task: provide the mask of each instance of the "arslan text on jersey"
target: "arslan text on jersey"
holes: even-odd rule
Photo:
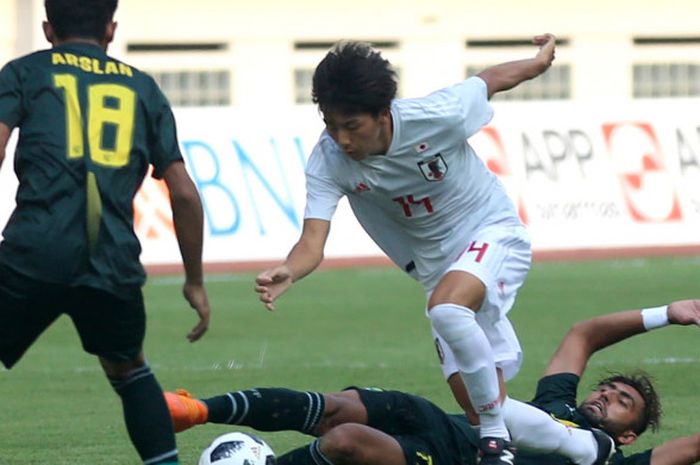
[[[100,75],[104,74],[107,75],[112,74],[129,76],[133,76],[133,71],[129,66],[119,62],[108,60],[103,62],[97,58],[77,55],[70,53],[53,52],[52,55],[52,65],[66,65],[78,68],[85,72],[88,72]]]
[[[440,153],[438,153],[425,160],[418,162],[418,166],[425,179],[429,181],[442,181],[444,178],[448,170],[448,166],[443,157]]]

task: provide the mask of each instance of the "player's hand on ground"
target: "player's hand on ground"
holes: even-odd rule
[[[260,301],[264,303],[266,308],[271,311],[274,310],[273,302],[292,285],[292,276],[291,272],[287,266],[283,265],[264,271],[257,276],[255,290],[259,295]]]
[[[667,315],[668,315],[669,323],[680,325],[696,325],[700,326],[700,300],[685,300],[674,302],[668,306]]]
[[[210,318],[210,308],[206,291],[203,284],[192,284],[186,282],[183,287],[183,294],[185,298],[189,303],[192,308],[196,311],[199,316],[199,323],[187,334],[187,338],[190,342],[194,342],[201,338],[208,329]]]
[[[540,61],[544,65],[546,70],[549,66],[550,67],[555,58],[555,52],[556,38],[553,34],[545,33],[546,34],[538,35],[533,37],[533,43],[541,48],[536,55],[536,59]]]

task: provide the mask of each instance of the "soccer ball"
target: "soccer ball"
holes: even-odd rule
[[[230,432],[222,435],[218,437],[205,449],[201,455],[198,465],[275,465],[276,462],[274,453],[270,446],[263,440],[258,437],[247,433],[239,432]]]

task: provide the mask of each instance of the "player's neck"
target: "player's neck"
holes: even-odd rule
[[[391,146],[391,141],[394,137],[394,119],[389,112],[389,117],[383,132],[383,137],[382,143],[384,147],[384,150],[382,150],[382,153],[386,154]]]
[[[383,124],[380,137],[381,139],[381,146],[380,154],[385,154],[389,151],[393,137],[393,119],[390,112],[389,114],[387,120],[384,124]]]
[[[107,47],[106,44],[95,39],[86,38],[78,37],[69,37],[64,39],[56,39],[51,43],[55,47],[63,45],[75,44],[79,44],[92,45],[99,47],[106,52]]]

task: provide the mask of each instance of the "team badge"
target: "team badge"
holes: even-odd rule
[[[422,153],[429,149],[431,147],[430,146],[427,142],[423,142],[415,146],[415,149],[417,153]]]
[[[425,179],[429,181],[442,181],[448,170],[448,166],[445,161],[442,155],[439,153],[424,161],[418,162],[418,166]]]

